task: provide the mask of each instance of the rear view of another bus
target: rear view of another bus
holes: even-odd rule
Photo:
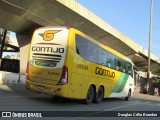
[[[62,92],[68,88],[63,87],[63,91],[56,85],[64,85],[67,83],[68,75],[68,68],[64,65],[66,54],[67,45],[68,35],[69,30],[67,28],[63,27],[44,27],[39,29],[38,29],[34,32],[31,43],[29,57],[26,72],[26,85],[27,89],[29,89],[33,91],[52,95],[56,94],[60,94],[60,96],[67,96],[66,92]]]

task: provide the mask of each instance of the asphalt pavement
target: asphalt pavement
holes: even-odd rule
[[[126,101],[122,98],[111,98],[105,99],[99,104],[91,103],[93,104],[87,105],[83,104],[81,100],[76,100],[61,98],[55,98],[51,96],[46,95],[33,92],[26,90],[24,84],[9,84],[7,85],[1,85],[0,88],[0,111],[3,112],[19,112],[25,116],[22,117],[29,117],[26,115],[30,115],[30,112],[35,112],[39,112],[43,118],[48,115],[49,116],[45,118],[47,119],[64,119],[65,116],[65,120],[75,119],[78,120],[83,118],[84,120],[87,119],[91,119],[92,117],[92,120],[97,119],[118,119],[116,118],[123,119],[130,118],[135,120],[135,118],[138,119],[145,118],[146,120],[150,118],[151,117],[144,117],[143,114],[152,115],[151,118],[154,119],[159,119],[153,115],[160,115],[160,98],[159,96],[155,96],[143,94],[139,93],[139,89],[138,87],[133,97],[128,101]],[[13,113],[12,119],[21,119],[15,115],[19,113],[15,113],[14,115]],[[38,119],[43,119],[39,117]],[[37,117],[38,117],[38,113],[37,113]],[[22,119],[26,119],[28,118],[24,118]]]

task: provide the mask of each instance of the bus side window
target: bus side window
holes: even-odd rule
[[[98,49],[99,47],[91,42],[88,42],[88,46],[87,55],[87,60],[92,62],[97,63],[98,61]]]
[[[118,67],[121,72],[122,70],[122,61],[119,57],[118,62]]]
[[[118,62],[116,57],[114,60],[114,65],[116,70],[120,69],[118,67]]]
[[[115,57],[114,62],[116,71],[117,70],[121,70],[121,62],[119,58]]]
[[[107,61],[106,63],[107,59],[107,51],[101,48],[99,48],[98,57],[98,64],[104,65],[107,66]]]
[[[108,67],[111,67],[111,54],[108,52],[107,56],[106,63]]]
[[[122,72],[124,72],[125,74],[126,70],[126,66],[125,61],[122,61]]]
[[[88,47],[88,41],[84,38],[77,34],[76,37],[76,50],[77,54],[78,54],[85,59],[86,59],[87,56],[86,51]]]
[[[132,70],[132,66],[130,62],[129,64],[127,61],[126,68],[127,66],[127,71],[126,72],[132,76],[133,76]]]
[[[121,71],[122,71],[122,62],[120,61],[123,61],[119,58],[115,57],[115,62],[114,60],[115,64],[115,69]]]
[[[107,66],[110,67],[111,67],[111,58],[108,58],[107,61]]]
[[[114,68],[115,64],[114,66],[114,55],[109,52],[108,51],[107,60],[107,66],[111,68]]]
[[[111,54],[111,68],[115,68],[114,59],[115,59],[115,55]]]
[[[76,45],[76,50],[77,54],[80,54],[79,50]]]

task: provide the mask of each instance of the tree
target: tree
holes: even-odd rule
[[[3,58],[11,59],[11,56],[9,55],[7,55]]]

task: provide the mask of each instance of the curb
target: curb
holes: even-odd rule
[[[18,83],[22,84],[25,84],[25,75],[24,74],[20,74],[5,72],[0,72],[0,85],[9,84],[20,84]]]

